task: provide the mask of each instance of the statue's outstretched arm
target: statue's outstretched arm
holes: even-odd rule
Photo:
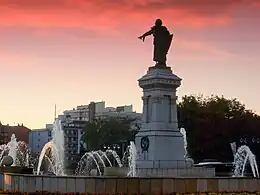
[[[152,29],[150,30],[142,35],[143,36],[138,37],[138,38],[143,40],[144,41],[146,36],[148,36],[152,34],[153,34],[153,30]]]
[[[142,36],[145,37],[150,35],[153,34],[153,30],[151,28],[151,30],[143,34]]]

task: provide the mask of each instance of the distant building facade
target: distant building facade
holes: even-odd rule
[[[100,102],[92,102],[88,105],[84,105],[78,106],[75,108],[71,110],[65,110],[63,114],[64,114],[66,122],[67,121],[91,121],[94,119],[106,119],[110,118],[127,119],[136,119],[141,121],[141,118],[142,114],[137,112],[133,111],[133,107],[132,105],[128,105],[115,107],[107,107],[106,108],[104,100]]]
[[[34,129],[30,132],[29,139],[29,147],[30,151],[34,154],[40,154],[41,151],[45,144],[49,142],[52,138],[52,133],[51,135],[52,129],[52,125],[46,125],[46,127],[42,129]]]
[[[10,141],[10,137],[8,137],[8,126],[6,125],[2,125],[0,122],[0,144],[6,144]]]
[[[71,166],[74,162],[76,165],[79,159],[78,158],[82,149],[85,149],[85,146],[83,141],[81,140],[84,140],[84,130],[85,122],[83,121],[78,121],[68,122],[64,121],[62,124],[64,133],[64,138],[65,158],[65,162],[67,166]]]
[[[0,122],[0,144],[7,144],[10,140],[12,134],[15,134],[17,141],[23,141],[28,144],[29,142],[29,135],[31,130],[23,125],[24,124],[19,124],[14,126],[6,125],[2,125]]]
[[[128,105],[115,107],[106,107],[104,101],[100,102],[91,102],[90,104],[86,105],[77,106],[77,107],[71,110],[65,110],[58,118],[62,121],[65,139],[65,159],[69,165],[73,163],[76,159],[79,153],[81,148],[86,146],[86,143],[83,143],[84,137],[84,127],[87,121],[91,121],[95,119],[99,119],[104,120],[111,118],[124,119],[133,119],[135,120],[131,127],[132,130],[136,130],[141,123],[142,114],[133,111],[133,105]],[[117,147],[122,145],[120,144],[116,144]]]

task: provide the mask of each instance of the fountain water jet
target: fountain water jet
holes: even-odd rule
[[[128,176],[136,177],[136,161],[138,156],[137,153],[135,145],[133,141],[130,142],[129,150],[128,163],[129,167],[129,171],[127,175]]]
[[[184,158],[187,159],[188,158],[187,143],[186,130],[184,128],[180,128],[180,132],[183,136],[184,142],[184,149],[185,153],[184,154]]]
[[[248,146],[244,145],[239,148],[238,149],[235,155],[233,164],[234,166],[234,176],[237,177],[242,177],[244,176],[245,166],[248,161],[249,161],[251,169],[254,177],[259,177],[259,174],[257,165],[256,161],[255,156],[251,151]]]
[[[99,151],[96,151],[92,152],[93,156],[95,155],[93,154],[97,155],[97,156],[102,164],[104,168],[105,167],[106,167],[105,163],[102,158],[98,152]]]
[[[18,144],[16,140],[15,134],[12,134],[11,139],[11,140],[7,145],[8,149],[9,147],[9,151],[8,155],[12,157],[13,161],[13,162],[12,166],[16,166],[16,162],[17,150]]]
[[[15,134],[12,134],[11,139],[7,144],[0,145],[0,161],[2,160],[5,155],[11,156],[13,160],[13,162],[12,166],[18,166],[25,167],[29,167],[28,163],[29,155],[29,151],[28,146],[25,142],[21,141],[19,141],[17,142]]]
[[[76,175],[85,175],[89,173],[92,168],[93,165],[90,160],[92,160],[93,163],[94,161],[95,166],[97,169],[100,175],[102,174],[100,168],[99,164],[101,163],[104,168],[106,167],[105,160],[106,159],[110,167],[112,167],[112,164],[108,157],[108,154],[112,154],[113,157],[116,161],[119,167],[122,167],[122,164],[120,159],[116,151],[111,150],[107,150],[104,152],[100,150],[96,151],[86,152],[81,158],[78,163],[78,165],[75,172]],[[105,158],[102,158],[103,157]]]
[[[100,150],[98,150],[102,153],[102,157],[103,155],[108,162],[110,167],[112,167],[112,163],[111,162],[107,156],[106,153]]]
[[[42,162],[45,156],[46,152],[50,150],[51,151],[51,155],[50,159],[52,163],[50,163],[50,166],[54,166],[50,169],[55,171],[53,173],[56,175],[65,175],[64,172],[64,133],[62,129],[61,121],[58,119],[56,119],[54,123],[52,133],[52,137],[53,139],[46,144],[45,145],[42,150],[39,158],[37,170],[37,175],[39,175]]]
[[[90,151],[92,152],[87,152],[83,155],[78,163],[78,165],[75,172],[77,176],[78,175],[84,175],[86,170],[89,171],[91,170],[91,167],[89,167],[91,158],[95,164],[96,167],[99,173],[99,175],[101,175],[101,171],[97,160],[96,160],[94,155],[92,154],[96,152]]]
[[[116,152],[117,151],[111,150],[106,150],[106,153],[111,153],[115,159],[119,167],[122,167],[122,164],[120,158]]]
[[[8,152],[8,146],[5,144],[1,145],[0,146],[0,152],[1,150],[0,157],[0,162],[4,156],[4,154],[7,150]]]
[[[92,151],[91,153],[90,151],[89,155],[93,160],[95,163],[99,173],[99,175],[101,175],[101,171],[97,161],[94,156]]]

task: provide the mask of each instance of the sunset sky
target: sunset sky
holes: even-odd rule
[[[236,98],[255,112],[260,113],[260,87],[260,54],[260,0],[255,0],[0,0],[0,85],[1,89],[0,100],[0,119],[3,124],[22,123],[30,128],[39,128],[44,127],[46,123],[52,123],[54,115],[54,106],[56,102],[58,112],[94,101],[105,100],[107,106],[133,104],[135,110],[140,112],[142,105],[141,98],[142,92],[136,80],[146,73],[148,67],[154,65],[152,58],[152,37],[147,38],[144,43],[136,38],[152,27],[155,18],[161,18],[170,31],[175,35],[173,43],[168,56],[168,65],[172,67],[174,73],[183,79],[182,85],[178,91],[179,98],[185,94],[223,95],[228,98]]]

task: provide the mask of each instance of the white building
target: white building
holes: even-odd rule
[[[59,115],[58,118],[62,121],[65,138],[65,159],[69,166],[75,159],[75,155],[79,154],[81,145],[81,140],[84,136],[84,130],[85,122],[90,121],[94,119],[107,119],[111,118],[126,119],[136,119],[134,123],[132,124],[131,129],[133,130],[137,129],[139,124],[141,124],[141,114],[133,111],[133,106],[129,105],[114,107],[106,107],[105,102],[101,101],[102,102],[91,102],[90,104],[86,105],[77,106],[71,110],[64,110],[63,115]]]
[[[47,123],[46,128],[40,129],[35,129],[31,131],[30,130],[29,137],[29,147],[30,151],[34,154],[39,154],[46,143],[50,141],[52,137],[51,134],[52,128],[52,124],[48,124]]]
[[[128,105],[115,107],[107,107],[106,108],[104,100],[100,102],[92,102],[88,105],[82,105],[72,109],[73,110],[66,110],[64,111],[64,115],[67,121],[73,121],[77,120],[82,121],[90,121],[94,119],[106,119],[111,117],[114,118],[124,119],[125,118],[141,120],[141,113],[136,113],[138,112],[133,111],[133,107],[132,105]]]

